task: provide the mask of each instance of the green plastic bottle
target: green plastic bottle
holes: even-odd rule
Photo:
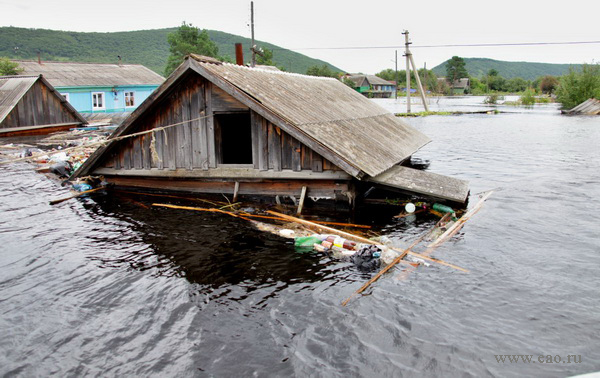
[[[442,204],[436,203],[434,203],[433,206],[433,210],[443,213],[455,213],[455,211],[450,207]]]

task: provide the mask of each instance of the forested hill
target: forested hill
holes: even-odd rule
[[[492,69],[498,70],[499,75],[507,79],[516,77],[520,77],[526,80],[534,80],[539,77],[547,75],[560,76],[569,72],[569,66],[578,69],[582,65],[576,64],[555,64],[545,63],[517,62],[501,61],[484,58],[463,58],[465,62],[466,68],[470,76],[478,78],[482,78]],[[445,62],[433,68],[434,73],[439,76],[446,76],[446,62]]]
[[[0,27],[0,57],[8,57],[13,59],[36,60],[38,50],[43,60],[52,60],[86,62],[111,63],[117,62],[117,56],[121,56],[124,63],[142,64],[162,75],[169,55],[169,46],[167,40],[167,34],[178,28],[173,28],[124,32],[96,33],[73,32],[39,29],[33,29],[10,27]],[[265,42],[256,41],[257,46],[273,50],[273,61],[290,72],[305,73],[310,66],[319,65],[326,65],[334,71],[343,71],[327,63]],[[245,54],[249,54],[250,39],[235,35],[213,30],[208,30],[210,37],[218,46],[220,55],[229,57],[235,62],[235,43],[243,43]],[[244,61],[249,61],[251,56],[247,55]]]

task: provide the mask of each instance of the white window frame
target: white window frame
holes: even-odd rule
[[[66,101],[70,103],[69,93],[60,93],[65,99]]]
[[[124,95],[125,107],[128,108],[132,108],[136,106],[135,103],[135,91],[127,91],[123,93],[125,94]],[[132,105],[127,105],[127,101],[128,97],[129,97],[132,103]]]
[[[104,92],[93,92],[91,93],[92,99],[92,110],[102,110],[106,109],[106,97]],[[94,96],[98,96],[98,94],[101,98],[102,106],[94,106]]]

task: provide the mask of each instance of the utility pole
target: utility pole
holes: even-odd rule
[[[251,53],[252,58],[251,63],[251,67],[255,67],[256,63],[256,49],[254,35],[254,10],[253,1],[251,1],[251,49],[252,55]]]
[[[396,82],[395,95],[395,99],[399,98],[398,97],[398,84],[399,80],[398,73],[398,52],[396,49],[395,54],[395,76]]]
[[[414,59],[409,49],[409,44],[410,44],[408,36],[409,32],[405,31],[403,34],[405,35],[406,53],[407,59],[407,98],[408,102],[407,109],[410,114],[410,97],[408,93],[410,90],[409,82],[410,84],[410,72],[409,61],[412,66],[415,73],[415,77],[420,94],[424,105],[425,111],[429,111],[428,104],[427,104],[425,95],[420,79],[417,68],[415,64]]]
[[[411,113],[410,89],[410,57],[409,43],[410,45],[409,38],[409,33],[406,29],[402,34],[406,35],[405,36],[405,44],[406,50],[405,48],[406,64],[406,89],[407,109],[407,113]]]

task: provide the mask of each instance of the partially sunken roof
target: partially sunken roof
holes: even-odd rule
[[[19,102],[38,80],[42,81],[47,87],[49,87],[54,95],[59,96],[64,106],[78,119],[83,123],[87,123],[76,110],[63,98],[57,94],[49,83],[40,75],[38,76],[0,76],[0,123],[2,123]]]
[[[365,175],[376,176],[409,157],[421,147],[429,142],[429,138],[386,110],[336,79],[302,75],[221,63],[201,56],[192,55],[116,130],[112,137],[127,135],[135,124],[135,120],[160,101],[163,95],[187,73],[196,72],[241,102],[302,142],[316,147],[317,152],[353,176],[360,178]],[[107,149],[101,149],[83,165],[78,173],[89,172]]]
[[[358,86],[371,85],[394,85],[394,83],[383,79],[375,75],[368,75],[360,74],[358,75],[351,75],[347,78],[355,82]]]
[[[322,144],[351,165],[371,176],[375,176],[409,157],[421,147],[429,142],[429,138],[383,108],[336,79],[264,70],[229,64],[217,64],[205,62],[198,56],[192,56],[191,67],[211,81],[211,77],[221,79],[244,92],[248,96],[258,101],[258,105],[267,108],[294,127],[301,130],[308,137]]]
[[[37,75],[41,74],[55,87],[92,86],[116,86],[139,85],[159,85],[164,82],[164,78],[153,71],[142,65],[136,64],[120,64],[61,62],[42,61],[41,64],[36,61],[22,61],[16,60],[20,67],[24,69],[23,75]]]

